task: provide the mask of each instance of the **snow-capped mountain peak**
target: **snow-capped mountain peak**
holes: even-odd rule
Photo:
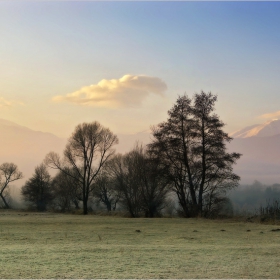
[[[235,138],[239,138],[258,137],[267,137],[276,135],[280,134],[280,120],[278,119],[273,119],[262,124],[258,124],[246,127],[246,128],[237,131],[230,134],[231,137]]]

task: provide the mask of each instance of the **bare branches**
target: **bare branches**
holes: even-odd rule
[[[159,124],[153,131],[154,140],[149,146],[150,151],[154,156],[160,158],[161,165],[167,168],[165,176],[169,176],[173,181],[173,188],[177,194],[181,206],[186,217],[191,216],[203,215],[203,209],[207,208],[207,201],[205,197],[216,197],[225,190],[236,187],[240,178],[232,172],[232,166],[241,155],[237,153],[226,153],[226,143],[232,139],[223,130],[224,124],[214,112],[217,96],[202,91],[200,94],[195,94],[192,100],[185,95],[178,98],[176,103],[171,110],[168,111],[169,117],[167,121]]]
[[[166,204],[166,196],[169,190],[169,181],[163,174],[165,170],[161,168],[157,159],[152,157],[141,145],[137,144],[131,151],[123,155],[116,155],[107,163],[106,170],[110,177],[114,182],[116,190],[120,193],[120,203],[129,213],[133,217],[138,217],[139,215],[144,213],[146,217],[153,217],[160,214],[160,212]]]
[[[69,176],[78,181],[79,185],[82,189],[82,197],[84,209],[84,214],[87,214],[87,203],[91,186],[98,174],[102,169],[105,163],[111,158],[114,153],[113,146],[118,143],[117,136],[112,133],[108,128],[105,128],[97,122],[90,123],[79,124],[75,129],[71,137],[69,138],[68,143],[64,151],[64,156],[62,161],[56,153],[49,153],[44,162],[51,168],[57,169]]]
[[[23,176],[22,172],[19,171],[17,165],[16,165],[13,163],[4,163],[0,165],[0,196],[3,201],[6,208],[9,208],[9,206],[6,200],[5,201],[4,192],[6,188],[7,190],[8,184],[12,182],[20,179],[24,177]]]

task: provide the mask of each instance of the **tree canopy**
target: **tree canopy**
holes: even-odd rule
[[[81,190],[76,193],[81,193],[83,205],[83,213],[88,214],[88,201],[91,190],[92,191],[91,187],[104,165],[114,153],[113,146],[118,143],[118,138],[109,129],[104,127],[96,121],[91,123],[87,123],[79,124],[75,129],[71,137],[69,138],[68,143],[64,151],[64,156],[62,160],[60,159],[59,155],[53,152],[49,153],[46,157],[45,162],[49,167],[59,170],[76,180],[76,186]]]
[[[34,175],[27,181],[23,187],[22,186],[21,192],[25,200],[35,207],[38,211],[44,211],[47,209],[47,205],[50,204],[54,197],[53,195],[52,188],[52,179],[45,165],[43,163],[35,168],[35,170]]]
[[[167,170],[166,174],[172,182],[173,191],[177,194],[178,200],[184,216],[188,217],[201,215],[206,216],[211,214],[211,211],[216,208],[218,203],[223,201],[223,194],[229,189],[236,187],[240,178],[233,171],[232,166],[241,155],[237,153],[227,153],[226,148],[226,143],[232,140],[223,130],[224,124],[214,112],[217,97],[211,93],[204,93],[203,91],[199,94],[195,94],[192,99],[185,95],[179,96],[175,104],[172,109],[168,111],[168,120],[152,128],[154,138],[149,147],[150,152],[154,157],[159,159],[163,168]]]

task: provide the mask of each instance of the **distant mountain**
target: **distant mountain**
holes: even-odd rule
[[[21,185],[34,173],[34,168],[42,162],[48,152],[53,151],[62,154],[66,144],[67,139],[60,138],[53,134],[34,130],[0,118],[0,164],[4,162],[12,162],[18,165],[19,169],[23,172],[24,178],[21,182],[17,181],[16,185]],[[149,130],[134,134],[118,134],[119,144],[115,146],[117,152],[122,153],[128,152],[133,148],[137,141],[144,144],[148,143],[150,139]]]
[[[237,138],[233,139],[231,143],[228,146],[229,151],[234,152],[238,152],[242,154],[241,160],[240,158],[234,167],[234,171],[241,177],[241,182],[244,183],[249,184],[256,180],[266,184],[280,183],[280,135],[277,135],[269,137],[257,137]]]
[[[228,146],[230,151],[238,152],[243,154],[240,160],[239,159],[234,169],[237,174],[241,176],[241,183],[251,183],[256,180],[266,184],[280,183],[280,120],[277,119],[265,122],[266,123],[250,126],[245,128],[231,134],[229,135],[234,138]]]
[[[45,156],[48,152],[53,151],[61,153],[66,144],[66,140],[58,137],[50,133],[46,133],[32,130],[28,128],[6,120],[0,119],[0,164],[4,162],[12,162],[18,165],[20,171],[22,171],[24,175],[24,179],[16,182],[16,185],[21,185],[31,176],[34,171],[34,168],[42,162]]]
[[[236,165],[234,165],[234,170],[241,178],[241,184],[251,184],[256,180],[257,180],[265,184],[269,184],[280,183],[280,120],[272,120],[260,125],[253,125],[240,130],[230,135],[235,138],[227,145],[230,152],[238,152],[242,154],[242,157],[238,160]],[[120,142],[116,150],[123,153],[128,151],[133,148],[137,140],[145,144],[150,143],[152,136],[147,130],[139,133],[130,135],[118,134]]]
[[[246,127],[247,128],[242,129],[230,134],[231,137],[236,138],[246,138],[255,136],[258,137],[266,137],[273,136],[279,134],[280,134],[280,120],[276,119],[265,122],[266,123],[261,124],[258,124]]]
[[[234,171],[241,176],[241,182],[251,184],[255,179],[265,184],[280,183],[280,120],[273,120],[260,125],[249,126],[230,135],[234,138],[228,146],[229,152],[238,152],[244,154],[234,167]],[[24,174],[24,179],[18,181],[14,184],[21,187],[28,178],[33,174],[34,168],[42,162],[48,152],[53,151],[62,154],[66,144],[67,140],[56,136],[54,134],[37,131],[31,129],[6,120],[0,119],[0,164],[4,162],[14,162]],[[116,147],[117,152],[124,153],[129,151],[135,146],[136,142],[146,144],[151,141],[152,136],[148,130],[134,134],[118,134],[119,143]]]
[[[10,187],[11,194],[15,201],[20,201],[20,187],[24,185],[25,181],[29,179],[32,175],[36,166],[42,163],[47,153],[53,151],[62,154],[63,151],[67,142],[67,139],[60,138],[53,134],[34,130],[17,124],[7,120],[0,119],[0,164],[7,162],[12,162],[16,164],[21,172],[23,172],[24,178],[11,184],[16,187]],[[144,144],[148,143],[150,135],[148,131],[144,131],[136,134],[118,134],[119,144],[115,147],[118,153],[123,153],[128,152],[133,148],[137,141]],[[50,172],[54,174],[54,170]]]

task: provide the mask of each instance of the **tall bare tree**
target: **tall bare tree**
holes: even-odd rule
[[[188,217],[209,214],[209,209],[213,208],[214,201],[219,201],[218,197],[220,197],[229,189],[236,187],[240,178],[232,170],[232,166],[241,155],[237,153],[227,153],[226,148],[226,143],[232,140],[223,130],[224,124],[214,112],[214,105],[218,98],[210,93],[207,94],[202,91],[200,94],[195,94],[192,100],[185,95],[178,98],[176,103],[172,109],[168,112],[169,117],[167,121],[160,124],[153,128],[154,141],[149,145],[149,150],[155,157],[159,157],[162,165],[169,171],[165,173],[173,182],[173,190],[177,195],[184,216]]]
[[[88,201],[92,185],[99,172],[114,153],[113,146],[118,143],[117,136],[112,133],[108,128],[105,128],[97,122],[93,122],[91,123],[87,123],[79,124],[75,129],[71,137],[69,138],[68,143],[64,151],[64,156],[62,160],[60,159],[59,155],[53,152],[49,153],[45,158],[45,162],[49,167],[60,170],[77,181],[77,186],[81,188],[83,207],[83,213],[88,215]],[[69,169],[75,171],[69,173]]]
[[[22,172],[19,171],[17,165],[16,165],[13,163],[4,163],[0,165],[0,196],[5,206],[5,208],[10,208],[8,203],[6,199],[5,198],[5,189],[6,191],[8,187],[11,182],[24,178]]]

